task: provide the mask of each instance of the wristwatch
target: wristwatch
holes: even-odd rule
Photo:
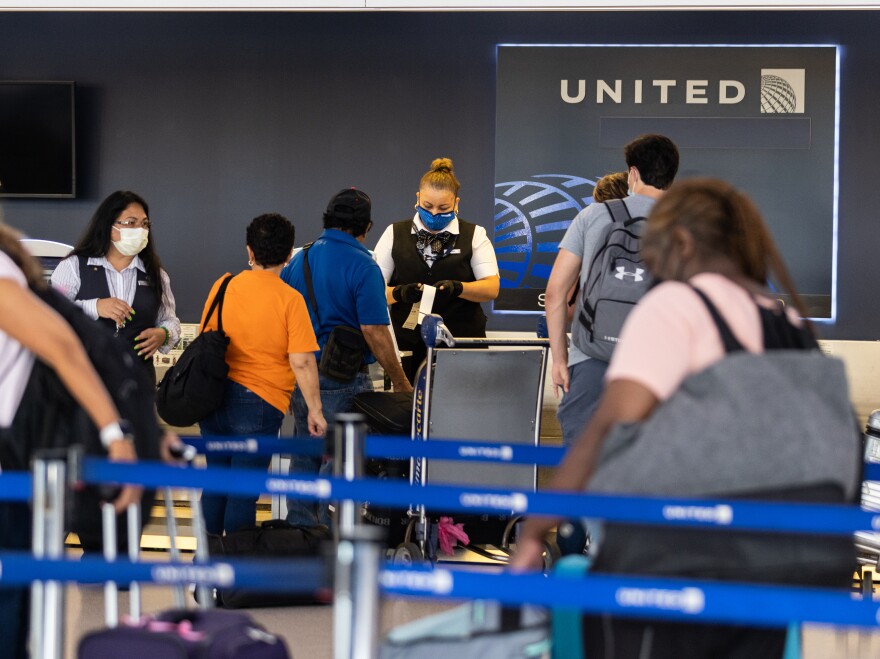
[[[100,439],[102,444],[105,449],[109,450],[110,446],[114,441],[121,440],[133,440],[133,434],[130,423],[123,419],[118,420],[120,421],[110,423],[101,428],[100,433]]]

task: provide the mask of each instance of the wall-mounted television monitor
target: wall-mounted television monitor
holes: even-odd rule
[[[76,193],[74,83],[70,81],[0,81],[0,197],[48,197],[73,198]]]

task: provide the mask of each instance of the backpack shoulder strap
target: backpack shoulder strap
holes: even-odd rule
[[[314,243],[309,243],[303,246],[303,271],[307,292],[319,324],[320,326],[320,318],[316,296],[314,290],[311,272],[308,257],[308,252]]]
[[[613,222],[625,224],[630,220],[632,220],[632,217],[625,203],[622,199],[608,199],[604,204]]]
[[[736,352],[744,351],[744,347],[734,335],[729,326],[720,314],[715,305],[711,301],[706,294],[696,287],[691,286],[692,289],[704,303],[717,328],[726,354],[730,354]]]
[[[218,331],[223,332],[222,321],[222,309],[226,291],[229,284],[234,275],[231,275],[225,278],[213,300],[201,329],[202,333],[213,315],[214,310],[219,306],[218,313]]]

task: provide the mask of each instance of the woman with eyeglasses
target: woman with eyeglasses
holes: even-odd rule
[[[451,158],[437,158],[420,180],[413,218],[392,224],[385,230],[376,247],[375,256],[386,282],[386,296],[399,349],[413,355],[402,360],[405,372],[410,381],[415,383],[415,375],[426,354],[426,348],[420,337],[418,311],[426,284],[436,288],[432,311],[440,315],[455,337],[485,337],[486,318],[480,303],[496,299],[501,282],[494,249],[484,228],[458,218],[460,184],[455,175]]]
[[[180,339],[180,327],[168,274],[163,268],[150,235],[151,224],[148,205],[143,198],[131,191],[116,191],[103,200],[70,255],[59,263],[51,278],[53,286],[79,305],[87,315],[110,328],[120,338],[129,343],[155,382],[155,372],[151,359],[156,351],[167,353]]]

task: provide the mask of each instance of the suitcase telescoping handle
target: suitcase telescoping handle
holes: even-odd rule
[[[196,536],[196,562],[207,562],[209,558],[207,547],[207,536],[198,492],[190,489],[189,494],[194,535]],[[117,557],[117,516],[112,503],[103,503],[102,511],[103,556],[109,562],[114,562]],[[126,511],[127,541],[130,562],[138,562],[140,558],[141,517],[139,504],[131,504]],[[173,509],[172,488],[165,488],[164,495],[166,510],[166,524],[170,545],[169,557],[176,563],[180,560],[178,531]],[[107,581],[105,585],[105,620],[107,627],[118,627],[118,586],[114,581]],[[138,621],[141,617],[141,601],[140,584],[132,581],[129,592],[130,596],[129,616],[132,621]],[[205,609],[213,608],[214,602],[211,588],[206,586],[198,586],[198,600],[200,608]],[[185,608],[184,585],[174,585],[173,589],[174,607]]]

